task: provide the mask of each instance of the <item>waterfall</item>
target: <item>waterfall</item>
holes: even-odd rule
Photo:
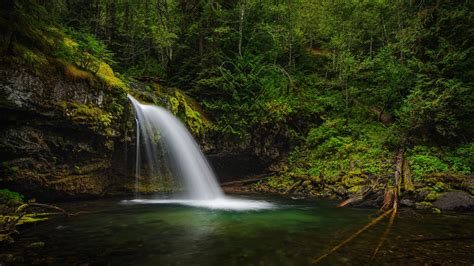
[[[140,197],[139,191],[140,187],[139,189],[140,167],[140,136],[139,123],[138,118],[135,118],[136,122],[136,153],[135,172],[135,198],[139,199],[138,198]]]
[[[257,210],[274,208],[273,204],[263,201],[236,199],[224,195],[207,160],[201,151],[199,146],[184,125],[172,114],[167,110],[161,107],[141,103],[131,96],[127,95],[136,113],[137,138],[135,174],[136,198],[122,203],[131,204],[177,204],[214,209],[239,210]],[[142,169],[147,169],[151,175],[163,176],[165,168],[171,172],[172,176],[183,183],[187,198],[178,198],[140,199],[139,188]]]
[[[224,196],[216,180],[214,173],[198,145],[184,125],[177,118],[164,108],[157,106],[142,104],[128,94],[128,96],[135,110],[137,123],[137,152],[136,171],[137,179],[136,183],[138,189],[138,184],[140,164],[139,157],[141,152],[140,147],[140,137],[146,150],[144,150],[149,168],[153,169],[159,164],[157,156],[159,152],[158,146],[164,147],[172,175],[176,177],[183,182],[186,191],[189,198],[194,199],[206,200],[220,198]]]

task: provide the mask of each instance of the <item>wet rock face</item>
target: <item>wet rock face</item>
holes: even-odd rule
[[[0,67],[0,186],[9,188],[37,198],[49,200],[73,198],[85,198],[124,192],[122,185],[134,180],[113,172],[114,165],[123,164],[118,158],[114,143],[119,142],[119,137],[109,138],[93,131],[85,125],[75,124],[68,120],[57,106],[59,102],[85,104],[102,109],[109,96],[97,86],[93,87],[85,81],[70,80],[63,75],[59,74],[46,78],[38,76],[21,67],[13,68]]]
[[[68,80],[64,77],[57,76],[45,78],[39,77],[31,72],[27,69],[22,67],[16,68],[0,68],[0,107],[15,110],[34,111],[46,115],[51,115],[48,111],[55,106],[57,102],[64,101],[83,103],[91,103],[102,107],[103,99],[103,91],[94,89],[84,80]]]
[[[455,191],[451,192],[448,192],[443,194],[440,198],[433,202],[433,206],[442,210],[473,210],[474,208],[474,199],[470,197],[471,196],[467,193],[462,191]]]

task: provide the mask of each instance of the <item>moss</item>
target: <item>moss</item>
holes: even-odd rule
[[[113,117],[111,113],[105,111],[97,107],[84,104],[59,102],[58,101],[57,105],[74,124],[82,125],[86,125],[90,129],[102,135],[109,137],[115,136],[117,134],[111,126]]]
[[[124,92],[128,92],[129,90],[125,83],[119,78],[115,76],[114,72],[110,66],[104,62],[98,62],[99,66],[98,70],[96,74],[101,80],[105,82],[106,85],[110,88],[118,88],[124,91]]]
[[[165,89],[155,82],[147,85],[154,89],[153,93],[143,92],[144,88],[142,85],[142,91],[134,90],[130,93],[136,98],[143,102],[152,103],[156,105],[163,106],[180,119],[194,136],[203,137],[210,130],[212,130],[213,126],[201,112],[197,104],[180,90],[175,88],[169,88]]]
[[[15,61],[19,61],[19,63],[23,63],[31,67],[31,68],[35,73],[39,75],[44,67],[49,65],[49,62],[46,56],[46,55],[34,48],[29,48],[21,44],[17,43],[16,43],[14,47],[14,51],[19,56],[12,59]]]
[[[206,127],[205,122],[201,117],[200,113],[196,111],[189,105],[187,100],[183,93],[179,92],[181,91],[176,90],[175,93],[176,99],[178,100],[181,112],[177,114],[179,115],[180,114],[184,115],[183,119],[186,124],[187,125],[189,130],[194,134],[192,135],[200,135],[202,136],[205,132]]]
[[[301,185],[301,187],[311,187],[312,185],[312,181],[310,180],[305,180]]]
[[[83,70],[80,69],[73,65],[66,62],[63,63],[64,67],[64,72],[67,77],[73,80],[86,80],[90,82],[92,84],[94,84],[96,79],[95,78],[93,74],[87,71]]]
[[[287,175],[282,175],[280,176],[272,176],[267,179],[263,181],[261,181],[253,185],[253,188],[257,190],[273,190],[280,191],[280,192],[288,190],[289,188],[293,186],[296,181],[292,178]]]
[[[336,183],[342,181],[343,185],[348,188],[359,185],[364,182],[370,176],[377,176],[384,177],[393,172],[392,165],[393,155],[384,145],[386,129],[379,125],[366,124],[362,127],[359,123],[355,122],[347,123],[340,119],[326,120],[321,126],[313,128],[309,132],[303,145],[291,152],[289,158],[290,171],[294,172],[296,168],[306,169],[306,173],[310,175],[320,175],[323,182],[328,183]]]
[[[341,178],[343,179],[341,180],[342,184],[348,188],[361,185],[363,183],[367,180],[367,176],[364,174],[362,174],[360,170],[354,170],[350,172]]]
[[[96,77],[105,84],[108,89],[117,88],[127,92],[129,90],[126,84],[119,78],[115,74],[112,68],[105,62],[85,52],[81,52],[79,48],[79,44],[74,40],[65,35],[60,44],[60,49],[56,54],[61,60],[71,62],[69,63],[64,63],[66,75],[76,79],[86,79],[92,81],[94,81]],[[87,59],[88,64],[80,63]],[[76,66],[80,66],[84,69],[80,69]]]
[[[175,116],[179,110],[179,103],[178,99],[174,97],[171,97],[169,98],[170,102],[170,110]]]
[[[357,185],[350,187],[348,190],[349,193],[353,194],[357,194],[361,192],[363,188],[363,186],[361,185]]]
[[[69,52],[73,53],[76,48],[77,50],[78,44],[78,43],[70,38],[66,36],[64,36],[63,39],[63,43],[65,48],[69,49]]]
[[[32,213],[30,214],[26,214],[22,216],[16,225],[21,225],[35,223],[45,221],[49,219],[49,218],[43,216],[50,215],[47,213]],[[18,219],[18,215],[0,215],[0,221],[5,224],[15,220]]]
[[[50,218],[44,217],[43,218],[44,214],[38,213],[33,213],[31,214],[27,214],[23,216],[22,217],[18,223],[17,225],[20,225],[34,223],[45,221],[49,219]]]
[[[440,197],[442,195],[434,191],[433,191],[431,192],[427,195],[425,196],[425,200],[428,201],[434,201]]]
[[[417,202],[415,206],[416,206],[416,209],[432,209],[433,207],[432,203],[424,201],[420,202]]]

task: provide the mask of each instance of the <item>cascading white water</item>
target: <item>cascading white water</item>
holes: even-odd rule
[[[175,203],[217,209],[231,209],[238,210],[259,209],[272,208],[271,204],[261,201],[241,200],[229,198],[224,195],[217,182],[214,173],[202,152],[192,136],[181,122],[167,110],[161,107],[139,103],[136,99],[128,95],[129,100],[131,101],[136,114],[137,128],[136,188],[137,192],[136,199],[131,202],[148,203]],[[162,162],[159,161],[158,155],[160,151],[166,155],[162,158],[166,159],[173,176],[183,181],[188,197],[187,199],[145,200],[138,200],[139,194],[138,193],[139,185],[141,144],[146,148],[144,150],[146,162],[150,171],[157,170]]]

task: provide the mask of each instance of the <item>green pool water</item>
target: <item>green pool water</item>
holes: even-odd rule
[[[119,199],[69,203],[61,206],[71,211],[86,210],[92,212],[69,218],[56,218],[23,231],[17,242],[43,241],[45,245],[38,250],[30,251],[24,257],[25,264],[87,265],[112,265],[308,265],[316,258],[349,236],[378,215],[377,210],[346,208],[335,208],[336,202],[320,200],[299,200],[270,196],[237,196],[273,203],[276,208],[256,211],[238,211],[216,210],[172,204],[123,204]],[[342,248],[322,261],[322,265],[413,264],[461,264],[472,265],[474,261],[474,216],[470,213],[451,213],[439,214],[421,213],[410,210],[401,210],[379,254],[374,260],[371,255],[386,227],[388,221],[384,220],[370,229]]]

